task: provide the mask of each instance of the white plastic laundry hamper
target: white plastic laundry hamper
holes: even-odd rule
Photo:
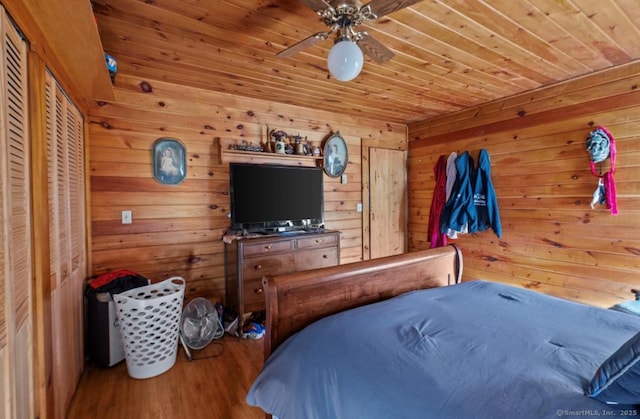
[[[185,280],[180,277],[171,277],[161,282],[146,286],[135,288],[113,296],[116,308],[116,314],[124,346],[126,363],[129,375],[134,378],[142,379],[157,376],[169,370],[175,363],[178,345],[179,333],[179,325],[181,317],[185,284]]]

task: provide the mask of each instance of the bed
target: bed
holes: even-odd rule
[[[566,416],[639,416],[640,397],[640,317],[624,313],[571,302],[533,291],[484,280],[461,282],[462,258],[459,248],[450,246],[335,267],[265,278],[263,282],[267,304],[267,333],[265,337],[265,366],[247,394],[246,401],[281,419],[300,418],[490,418],[500,417],[547,418]]]

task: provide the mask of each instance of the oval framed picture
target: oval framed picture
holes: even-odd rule
[[[185,148],[178,140],[170,138],[160,138],[154,142],[152,149],[153,167],[153,176],[159,183],[170,185],[176,185],[181,183],[186,178],[186,155]]]
[[[338,177],[342,175],[346,169],[348,161],[348,151],[346,143],[344,139],[339,132],[332,135],[326,140],[323,150],[323,164],[325,173],[331,177]]]

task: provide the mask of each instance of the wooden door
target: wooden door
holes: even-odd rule
[[[406,252],[406,151],[377,148],[369,148],[369,253],[372,259]]]

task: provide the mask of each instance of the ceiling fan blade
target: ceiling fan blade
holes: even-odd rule
[[[297,53],[307,48],[312,46],[321,41],[327,39],[330,33],[331,32],[319,32],[304,39],[277,53],[276,55],[280,57],[288,57]]]
[[[380,64],[390,60],[395,54],[389,49],[381,43],[374,38],[369,35],[364,33],[361,39],[357,43],[360,48],[377,63]]]
[[[326,9],[330,7],[331,7],[329,3],[327,1],[323,0],[301,0],[299,1],[316,12]]]
[[[363,7],[370,7],[370,10],[379,18],[386,15],[407,7],[419,2],[423,0],[372,0]]]

